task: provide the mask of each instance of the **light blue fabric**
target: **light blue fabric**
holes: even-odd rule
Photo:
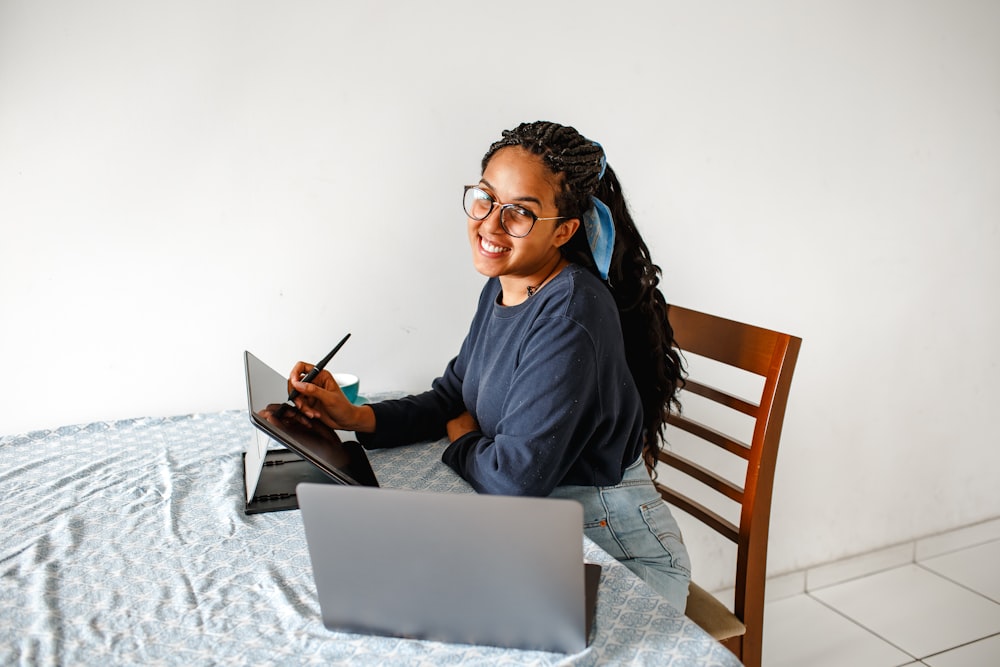
[[[614,246],[615,230],[613,219],[610,211],[606,204],[595,197],[591,197],[592,205],[584,215],[583,220],[589,246],[599,273],[603,280],[607,280]]]
[[[615,230],[612,214],[606,204],[597,198],[592,196],[592,206],[583,216],[584,225],[592,255],[602,280],[607,280],[614,246]],[[604,178],[607,166],[607,159],[602,146],[597,142],[591,143],[601,149],[600,166],[598,181]]]
[[[736,657],[590,540],[583,538],[582,557],[603,566],[591,645],[579,654],[569,655],[327,631],[323,625],[299,511],[244,515],[242,452],[256,433],[243,409],[218,413],[94,423],[9,436],[0,434],[0,468],[5,501],[0,502],[0,665],[290,665],[306,663],[363,667],[522,665],[536,667],[593,667],[597,665],[677,667],[739,667]],[[447,440],[368,452],[382,487],[470,494],[473,489],[439,460]],[[372,402],[401,395],[368,396]]]

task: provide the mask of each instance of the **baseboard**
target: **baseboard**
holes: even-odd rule
[[[834,585],[933,557],[1000,539],[1000,517],[944,532],[807,568],[770,576],[767,581],[765,598],[769,601],[790,597],[803,593]],[[735,589],[729,587],[711,592],[724,603],[731,603]]]

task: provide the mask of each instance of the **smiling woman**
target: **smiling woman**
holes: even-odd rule
[[[507,306],[517,305],[533,294],[558,271],[569,263],[561,254],[561,249],[580,227],[580,219],[560,215],[555,201],[558,187],[541,158],[520,147],[509,147],[497,152],[485,168],[479,186],[467,187],[465,200],[474,265],[478,272],[489,277],[499,277],[502,287],[502,303]]]
[[[601,147],[568,126],[536,121],[506,132],[485,154],[479,183],[465,187],[463,200],[473,264],[488,279],[480,295],[478,309],[460,351],[426,393],[359,407],[349,403],[326,370],[311,385],[297,380],[313,367],[300,361],[289,375],[303,413],[334,428],[355,430],[366,448],[392,446],[447,436],[450,442],[442,458],[480,493],[576,498],[585,508],[585,534],[651,584],[680,610],[684,610],[691,567],[676,522],[651,482],[649,471],[660,444],[664,422],[682,378],[664,298],[657,287],[659,268],[652,263]]]

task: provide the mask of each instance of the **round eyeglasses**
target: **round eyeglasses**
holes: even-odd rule
[[[538,217],[530,210],[515,204],[501,204],[495,200],[493,196],[478,186],[470,185],[464,187],[464,198],[463,203],[465,212],[471,219],[479,221],[486,219],[498,205],[500,209],[500,225],[504,232],[510,236],[517,238],[523,238],[529,234],[538,220],[558,220],[569,219],[565,217]]]

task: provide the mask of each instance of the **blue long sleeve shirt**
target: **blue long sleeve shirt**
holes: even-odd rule
[[[489,278],[481,293],[478,308],[460,351],[426,393],[371,405],[376,414],[376,434],[359,437],[367,448],[401,445],[443,437],[447,421],[468,410],[476,420],[480,429],[451,443],[441,458],[480,493],[546,496],[558,485],[606,486],[620,483],[624,469],[640,455],[642,440],[642,410],[639,396],[626,362],[617,307],[608,289],[590,272],[572,263],[536,294],[517,306],[506,307],[499,304],[500,281]]]

